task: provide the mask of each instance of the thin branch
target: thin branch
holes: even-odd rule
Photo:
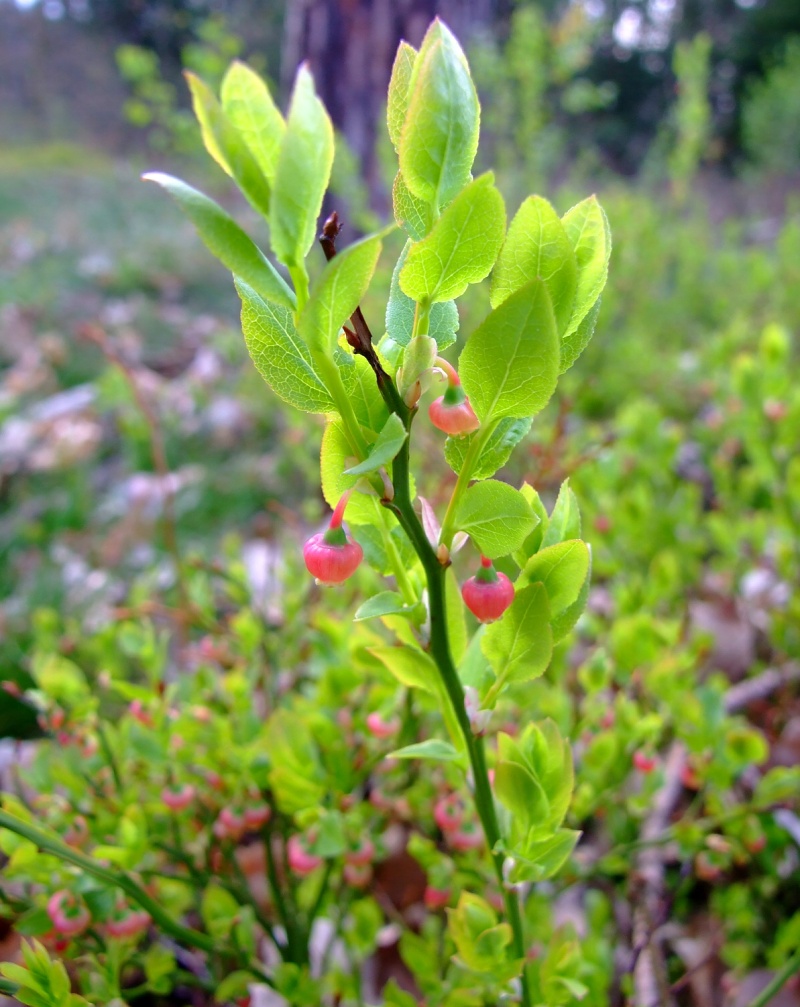
[[[407,426],[410,412],[399,395],[391,378],[385,371],[373,346],[373,336],[360,307],[357,307],[350,319],[352,328],[344,327],[347,340],[354,353],[363,356],[374,371],[379,389],[390,410],[397,413]],[[336,241],[342,226],[338,214],[334,211],[324,223],[319,241],[327,260],[331,260],[337,255]]]

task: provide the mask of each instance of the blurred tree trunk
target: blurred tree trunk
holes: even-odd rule
[[[288,0],[286,7],[281,73],[282,91],[288,94],[298,64],[304,60],[309,62],[320,93],[336,126],[345,136],[359,163],[375,209],[385,210],[386,195],[383,189],[376,153],[378,130],[382,129],[386,92],[396,48],[402,38],[417,47],[429,23],[438,13],[464,43],[474,25],[491,23],[498,0],[474,0],[468,4],[445,0]]]

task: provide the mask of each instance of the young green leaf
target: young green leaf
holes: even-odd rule
[[[456,528],[469,534],[482,554],[492,559],[499,558],[519,548],[534,526],[535,518],[529,504],[520,492],[507,484],[494,480],[488,480],[471,485],[463,495],[457,507],[454,522]]]
[[[340,377],[356,418],[364,431],[368,431],[367,440],[371,442],[384,426],[388,415],[388,409],[378,387],[373,370],[363,356],[354,354],[340,346],[334,352],[334,360],[339,369]]]
[[[391,591],[383,591],[367,599],[356,611],[353,618],[356,622],[389,615],[402,615],[411,614],[411,609],[406,606],[403,597],[399,593]]]
[[[548,288],[559,333],[564,333],[571,318],[577,284],[577,266],[576,257],[564,226],[550,203],[540,196],[530,196],[522,204],[512,221],[492,275],[490,298],[493,307],[499,306],[508,296],[531,280],[537,278],[543,280]]]
[[[478,480],[489,478],[507,462],[514,448],[529,432],[532,422],[531,418],[518,419],[504,418],[498,423],[487,441],[484,445],[471,473],[473,479]],[[457,474],[461,472],[464,460],[473,440],[480,433],[474,433],[464,437],[448,437],[445,443],[445,457],[449,465]]]
[[[399,278],[412,242],[407,242],[398,260],[393,273],[385,321],[387,332],[393,341],[402,346],[407,346],[412,337],[415,313],[415,302],[400,289]],[[445,301],[433,304],[430,311],[429,332],[430,337],[435,339],[440,352],[452,344],[455,340],[459,324],[458,312],[454,301]]]
[[[270,214],[270,187],[267,179],[244,139],[228,118],[215,95],[199,77],[188,71],[185,76],[191,92],[194,110],[200,124],[204,142],[209,153],[234,180],[253,207],[266,218]]]
[[[291,405],[304,411],[320,413],[335,413],[335,405],[322,380],[317,373],[309,350],[295,329],[292,312],[285,307],[262,299],[248,284],[238,278],[236,285],[242,304],[241,320],[246,345],[255,365],[267,383],[279,397]]]
[[[256,245],[231,217],[215,202],[201,192],[172,176],[154,171],[143,176],[145,180],[153,181],[162,186],[173,197],[195,226],[207,247],[229,270],[244,281],[261,297],[291,310],[295,305],[294,293]]]
[[[362,462],[345,470],[346,474],[355,476],[367,474],[387,465],[394,459],[408,436],[408,432],[405,428],[402,421],[396,413],[391,413],[371,449],[367,458]]]
[[[298,70],[291,99],[286,131],[280,149],[272,194],[270,220],[273,250],[278,259],[288,267],[298,267],[313,244],[317,221],[333,164],[334,144],[333,129],[326,110],[315,92],[312,76],[304,63]]]
[[[565,338],[577,329],[597,300],[606,282],[611,248],[610,230],[606,216],[596,197],[591,196],[569,210],[561,220],[575,253],[578,270],[578,279],[573,312],[565,334]]]
[[[417,688],[432,695],[438,695],[441,691],[440,680],[438,670],[432,658],[424,652],[407,646],[379,646],[370,648],[368,652],[380,661],[400,683],[408,688]]]
[[[387,98],[387,124],[390,138],[396,152],[399,148],[400,140],[408,109],[408,93],[414,65],[417,55],[417,51],[405,41],[401,41],[398,47],[392,69]]]
[[[468,181],[477,148],[480,111],[477,94],[462,50],[449,29],[437,18],[428,30],[414,64],[409,88],[408,109],[400,140],[399,158],[402,175],[411,193],[438,209],[447,204]]]
[[[460,297],[469,284],[478,282],[488,275],[494,263],[503,240],[505,225],[505,209],[502,197],[494,184],[494,174],[487,172],[466,186],[447,207],[424,239],[412,245],[399,278],[401,290],[416,301],[438,302]]]
[[[559,345],[555,321],[547,289],[543,281],[536,279],[512,294],[497,308],[492,311],[469,338],[459,358],[459,372],[464,389],[476,414],[483,423],[505,417],[520,418],[532,416],[544,407],[555,389],[559,367]]]
[[[548,818],[550,812],[548,799],[541,785],[535,778],[528,768],[516,762],[499,760],[496,765],[493,789],[498,799],[511,812],[515,819],[515,829],[525,834],[536,824]]]
[[[591,582],[592,564],[592,554],[589,550],[589,565],[586,576],[575,601],[560,613],[552,618],[551,625],[554,643],[560,642],[575,626],[586,607],[588,600]]]
[[[542,550],[557,543],[573,539],[579,539],[581,534],[581,518],[576,496],[569,486],[569,479],[562,483],[541,544]]]
[[[393,211],[396,222],[413,240],[418,241],[425,237],[429,232],[433,222],[433,217],[430,205],[412,194],[405,183],[402,175],[399,171],[395,178],[392,189]]]
[[[428,739],[422,742],[410,745],[392,752],[385,757],[393,759],[419,759],[437,761],[459,761],[463,758],[460,752],[450,743],[440,739]]]
[[[360,477],[347,475],[344,471],[355,459],[341,422],[337,418],[328,422],[323,434],[320,458],[321,479],[323,495],[330,508],[334,509],[342,494],[358,484],[364,485]],[[395,517],[381,505],[376,495],[365,492],[355,492],[349,500],[346,513],[346,521],[350,526],[372,525],[378,528],[390,528],[393,539],[396,533],[403,536]],[[411,484],[412,499],[415,493],[413,480]]]
[[[357,308],[367,289],[376,267],[382,246],[382,234],[367,237],[351,245],[328,262],[316,283],[298,321],[298,330],[311,348],[330,355],[333,351],[341,328]]]
[[[598,297],[594,304],[577,327],[564,337],[561,343],[561,351],[560,374],[569,369],[588,344],[593,336],[601,305],[602,297]]]
[[[546,591],[542,584],[533,584],[522,588],[516,595],[514,601],[501,620],[487,627],[482,638],[481,647],[497,676],[505,682],[529,681],[542,675],[549,664],[552,653],[552,636],[550,628],[550,614]]]
[[[529,882],[538,882],[552,877],[560,871],[580,839],[581,832],[565,829],[560,829],[551,836],[545,839],[534,840],[525,844],[520,848],[515,847],[511,852],[516,862],[509,875],[510,883]],[[571,981],[567,989],[576,1000],[582,999],[587,991],[580,983]]]
[[[223,78],[221,88],[221,100],[223,112],[243,139],[265,177],[272,186],[274,181],[280,146],[285,130],[285,123],[281,114],[274,102],[266,84],[258,74],[245,64],[237,60],[233,62]]]
[[[589,547],[580,539],[561,542],[537,552],[526,564],[517,583],[518,588],[528,583],[541,582],[547,591],[550,609],[552,616],[560,615],[577,600],[588,575],[590,560]]]
[[[524,567],[529,558],[537,552],[541,545],[549,520],[547,511],[536,490],[526,482],[522,484],[521,491],[530,504],[538,520],[533,532],[529,535],[522,547],[514,555],[514,560],[520,568]]]
[[[233,173],[219,139],[219,107],[216,97],[207,85],[196,75],[190,72],[185,72],[185,78],[190,91],[194,112],[200,126],[202,139],[207,152],[226,174],[233,177]]]

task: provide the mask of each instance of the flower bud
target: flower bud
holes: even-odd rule
[[[339,500],[327,530],[313,535],[305,544],[303,548],[304,560],[307,568],[320,584],[329,585],[341,583],[349,578],[359,566],[363,557],[363,551],[360,545],[348,537],[342,527],[342,521],[349,494],[349,490]]]
[[[429,418],[434,425],[451,436],[464,436],[478,429],[480,422],[475,414],[461,385],[457,372],[448,362],[438,357],[435,364],[447,375],[448,387],[444,395],[436,399],[429,407]]]
[[[287,859],[290,869],[297,875],[301,877],[306,876],[312,873],[323,864],[323,859],[310,852],[306,840],[296,833],[290,837],[287,844]]]
[[[161,793],[161,798],[166,807],[173,811],[183,810],[191,804],[195,797],[195,789],[191,784],[187,784],[179,788],[173,787],[165,787]]]
[[[69,891],[65,889],[58,891],[51,896],[47,904],[47,912],[57,933],[67,936],[75,936],[84,932],[90,924],[91,918],[88,908]]]
[[[480,622],[489,623],[498,620],[512,603],[514,599],[514,587],[506,575],[495,570],[490,559],[481,557],[481,567],[477,574],[465,582],[462,588],[462,597],[467,607]]]
[[[366,726],[369,732],[375,737],[381,739],[391,738],[397,734],[400,729],[401,725],[398,718],[393,718],[387,721],[377,712],[372,712],[366,716]]]
[[[438,888],[431,885],[427,885],[424,891],[423,899],[426,907],[432,911],[436,911],[445,907],[450,900],[451,894],[449,889]]]

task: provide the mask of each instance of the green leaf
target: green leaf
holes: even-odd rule
[[[302,311],[298,323],[299,331],[310,347],[330,355],[333,351],[341,328],[355,311],[368,287],[378,261],[382,246],[382,234],[370,236],[351,245],[328,262],[313,288],[309,299]]]
[[[207,152],[226,174],[232,177],[233,172],[220,142],[219,133],[219,104],[208,86],[196,75],[187,71],[184,75],[190,91],[194,112],[200,126],[202,139]]]
[[[326,858],[336,857],[342,855],[347,847],[347,840],[344,822],[341,812],[337,810],[325,810],[319,817],[315,825],[316,837],[311,847],[311,853]]]
[[[457,907],[448,911],[448,931],[455,944],[459,959],[467,968],[477,972],[496,972],[506,963],[507,955],[506,950],[512,939],[511,927],[507,924],[498,924],[496,914],[485,900],[469,892],[462,892]]]
[[[514,560],[520,568],[524,567],[527,561],[541,546],[543,538],[549,522],[549,515],[536,490],[526,482],[521,486],[521,491],[530,504],[535,514],[539,520],[533,532],[528,537],[520,550],[514,554]]]
[[[545,588],[538,583],[524,587],[516,593],[514,601],[501,620],[488,626],[482,638],[481,647],[497,676],[506,682],[529,681],[543,674],[549,664],[552,653],[552,636],[550,628],[550,612]]]
[[[569,210],[561,219],[575,254],[578,270],[578,279],[573,312],[565,334],[565,338],[576,330],[597,300],[606,282],[611,248],[611,237],[607,218],[596,197],[591,196]]]
[[[253,207],[267,219],[270,211],[270,187],[267,179],[243,138],[227,117],[215,95],[202,80],[190,71],[186,71],[185,76],[191,92],[194,110],[200,124],[204,142],[209,153],[234,180]]]
[[[211,936],[219,940],[227,937],[230,933],[235,919],[240,909],[239,903],[228,891],[215,882],[211,882],[204,891],[201,899],[200,912],[204,925]]]
[[[463,53],[456,39],[445,25],[436,18],[426,33],[412,71],[407,112],[399,146],[400,169],[410,192],[438,209],[447,203],[467,184],[477,149],[480,111],[477,94]]]
[[[472,479],[481,480],[490,477],[507,462],[514,448],[529,432],[532,422],[531,418],[518,419],[504,418],[497,425],[484,445],[471,473]],[[480,432],[476,432],[465,437],[448,437],[445,443],[445,457],[449,465],[456,473],[460,473],[466,455],[473,440]]]
[[[391,591],[382,591],[366,600],[357,610],[353,618],[356,622],[394,614],[411,615],[411,609],[406,606],[403,597],[399,593]]]
[[[52,929],[53,925],[52,921],[45,907],[32,907],[20,915],[16,920],[14,924],[14,928],[17,933],[23,936],[37,936],[46,933]]]
[[[581,518],[576,496],[569,486],[568,478],[562,484],[542,541],[541,548],[546,548],[560,542],[580,538],[581,532]]]
[[[581,832],[561,828],[552,836],[546,839],[533,841],[521,848],[512,850],[516,862],[509,875],[510,882],[538,882],[555,876],[567,861],[581,836]]]
[[[349,462],[354,456],[341,423],[337,421],[332,421],[327,424],[323,435],[320,460],[322,489],[324,498],[333,510],[341,496],[346,490],[351,489],[359,482],[359,477],[345,475],[344,471]],[[396,523],[396,519],[382,508],[376,496],[368,493],[355,492],[347,504],[346,519],[349,525],[375,524],[380,528],[381,512],[385,512],[385,519],[392,523]]]
[[[233,273],[247,283],[259,296],[289,309],[293,309],[295,305],[294,293],[258,247],[230,216],[215,202],[201,192],[172,176],[158,172],[144,174],[143,179],[155,182],[164,188],[176,201],[192,222],[209,250]]]
[[[391,413],[372,447],[366,460],[355,466],[346,469],[345,473],[349,475],[363,475],[375,471],[389,464],[397,455],[408,436],[408,433],[402,421],[396,413]]]
[[[544,281],[549,293],[559,334],[565,331],[571,318],[576,294],[578,270],[575,253],[564,226],[550,203],[540,196],[530,196],[523,203],[513,219],[492,275],[490,298],[493,307],[497,307],[511,294],[533,279],[538,278]]]
[[[551,620],[551,627],[553,635],[554,644],[564,638],[575,626],[587,605],[591,583],[592,563],[592,557],[591,550],[589,550],[589,565],[586,576],[575,601]]]
[[[299,267],[314,242],[317,221],[332,168],[334,149],[333,129],[325,108],[315,92],[312,76],[304,63],[298,70],[291,99],[286,131],[280,149],[271,202],[270,222],[272,235],[272,246],[276,256],[287,267]]]
[[[221,88],[222,111],[243,139],[263,174],[272,186],[274,182],[280,146],[286,127],[282,116],[274,102],[266,84],[258,74],[245,64],[237,60],[233,62],[223,78]]]
[[[560,373],[563,373],[570,368],[589,343],[594,333],[601,305],[602,298],[600,296],[583,319],[574,330],[564,337],[561,343],[561,352]]]
[[[534,280],[509,296],[499,307],[492,311],[469,338],[459,358],[459,374],[465,391],[476,414],[482,423],[507,417],[520,418],[532,416],[543,408],[555,390],[559,369],[559,346],[554,316],[545,284],[539,280]]]
[[[372,434],[366,438],[371,442],[385,424],[388,417],[388,408],[379,390],[374,372],[365,358],[338,346],[334,353],[334,360],[339,369],[341,380],[355,415],[362,428]]]
[[[417,55],[417,51],[405,41],[401,41],[398,47],[392,69],[387,98],[387,123],[390,139],[395,149],[398,150],[408,108],[408,93],[414,65]]]
[[[315,742],[308,722],[301,714],[287,709],[279,709],[269,717],[264,732],[264,749],[270,763],[269,781],[281,811],[290,814],[316,807],[322,802],[326,792],[326,782]]]
[[[258,982],[258,978],[252,973],[242,970],[237,970],[228,974],[217,986],[214,995],[215,1000],[219,1003],[223,1003],[248,995],[250,985]]]
[[[390,753],[386,758],[399,759],[417,759],[439,761],[453,761],[457,762],[462,760],[462,756],[455,747],[448,742],[440,739],[428,739],[422,742],[410,745]]]
[[[547,592],[551,615],[559,615],[576,601],[586,580],[589,570],[590,558],[588,546],[581,539],[562,542],[541,550],[530,559],[523,569],[518,585],[540,582],[544,585]]]
[[[394,979],[391,979],[383,991],[384,1001],[385,1007],[417,1007],[418,1002],[416,997],[413,996],[399,987]]]
[[[381,662],[401,684],[409,688],[417,688],[432,695],[437,695],[441,690],[439,672],[432,658],[422,651],[405,646],[380,646],[369,649],[369,653]]]
[[[395,177],[392,189],[393,212],[397,224],[415,241],[423,239],[429,232],[433,222],[433,216],[430,205],[413,195],[408,188],[400,172]]]
[[[498,558],[518,549],[533,528],[535,519],[529,504],[520,492],[507,484],[494,480],[488,480],[471,485],[463,495],[457,507],[454,522],[456,528],[469,534],[482,554],[492,559]]]
[[[334,403],[326,387],[317,373],[309,350],[295,329],[292,312],[285,307],[264,300],[242,280],[237,280],[236,285],[242,304],[241,322],[247,348],[256,367],[266,382],[281,399],[303,411],[328,414],[336,412]]]
[[[469,284],[479,282],[489,274],[502,244],[505,226],[505,209],[502,197],[495,186],[493,173],[487,172],[466,186],[447,207],[424,239],[412,245],[399,278],[401,290],[416,301],[436,302],[449,300],[461,296]]]
[[[548,819],[550,811],[548,799],[541,785],[527,768],[515,762],[500,761],[496,764],[493,790],[499,800],[514,816],[514,826],[525,834],[535,825]]]
[[[393,273],[385,320],[387,332],[391,339],[401,346],[407,346],[412,338],[416,306],[414,301],[401,290],[399,278],[412,244],[407,242],[398,260]],[[429,334],[436,342],[439,353],[455,342],[459,322],[458,312],[454,300],[434,303],[430,309]]]

